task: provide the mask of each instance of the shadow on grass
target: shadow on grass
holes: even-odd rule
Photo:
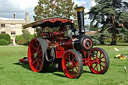
[[[83,73],[88,73],[95,74],[90,71],[87,71],[83,70]]]
[[[30,66],[28,65],[30,64],[20,64],[18,61],[17,63],[13,63],[13,64],[21,66],[26,69],[31,70]]]
[[[63,74],[61,74],[58,72],[64,73],[62,67],[58,68],[55,68],[54,65],[49,65],[49,67],[46,73],[44,74],[50,73],[54,73],[52,74],[58,76],[63,77],[67,77]],[[29,65],[30,64],[21,64],[18,62],[16,63],[12,63],[15,65],[21,66],[25,69],[30,70],[32,71]]]
[[[54,73],[54,75],[67,78],[65,74]]]
[[[44,74],[51,73],[56,76],[63,77],[67,78],[63,71],[62,67],[56,68],[55,69],[54,65],[49,65],[49,67],[46,73]],[[25,69],[30,70],[32,71],[29,65],[30,64],[20,64],[18,61],[17,63],[13,63],[13,64],[21,66]],[[95,74],[90,71],[87,71],[83,70],[83,73],[88,73]]]

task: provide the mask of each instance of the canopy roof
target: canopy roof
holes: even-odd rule
[[[38,26],[41,26],[42,28],[49,27],[51,28],[58,27],[66,25],[70,25],[74,22],[70,19],[64,18],[48,18],[46,19],[41,20],[28,24],[23,26],[24,29],[29,27],[33,27],[34,28]]]

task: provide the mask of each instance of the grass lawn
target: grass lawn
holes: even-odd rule
[[[0,85],[128,85],[128,73],[125,73],[123,68],[124,64],[128,69],[128,60],[121,60],[112,58],[117,54],[121,54],[120,53],[124,54],[128,54],[128,50],[125,48],[128,47],[128,46],[98,46],[96,47],[101,47],[105,49],[107,52],[109,56],[110,61],[110,65],[109,69],[107,73],[102,75],[98,74],[92,74],[88,67],[89,66],[84,66],[83,73],[79,79],[71,79],[67,78],[62,70],[54,69],[54,68],[52,65],[49,69],[47,73],[36,73],[30,70],[29,64],[25,64],[23,65],[19,64],[18,60],[24,57],[27,57],[27,51],[28,47],[26,46],[0,46]],[[121,51],[116,52],[114,49],[114,47],[118,48]]]

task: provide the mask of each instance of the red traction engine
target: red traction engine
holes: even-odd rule
[[[93,73],[98,74],[102,74],[106,73],[109,67],[109,58],[107,54],[104,49],[97,47],[93,48],[93,43],[91,38],[86,35],[84,27],[84,7],[78,7],[76,8],[78,21],[79,31],[76,29],[75,28],[72,20],[65,18],[51,18],[45,19],[22,26],[25,28],[31,27],[36,28],[34,27],[40,28],[40,37],[36,37],[32,39],[29,45],[28,50],[28,56],[29,64],[31,68],[34,72],[45,72],[48,70],[49,66],[49,64],[54,64],[56,68],[57,67],[62,66],[64,72],[67,77],[72,78],[79,78],[81,75],[83,71],[83,65],[88,66],[92,72]],[[49,28],[51,32],[46,32],[46,29]],[[57,31],[53,31],[55,27],[55,29],[59,28],[58,29]]]

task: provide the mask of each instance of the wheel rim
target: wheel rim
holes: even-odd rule
[[[43,52],[42,47],[40,43],[37,39],[33,39],[30,43],[29,45],[28,52],[28,56],[29,62],[31,69],[35,72],[40,72],[42,68],[43,60]]]
[[[70,51],[68,52],[66,52],[63,57],[62,62],[63,69],[66,76],[70,78],[74,78],[78,75],[79,69],[79,63],[78,59],[74,53]]]
[[[104,53],[99,49],[93,49],[91,52],[91,54],[89,58],[89,67],[92,72],[98,74],[103,73],[105,69],[106,65],[106,59]]]

